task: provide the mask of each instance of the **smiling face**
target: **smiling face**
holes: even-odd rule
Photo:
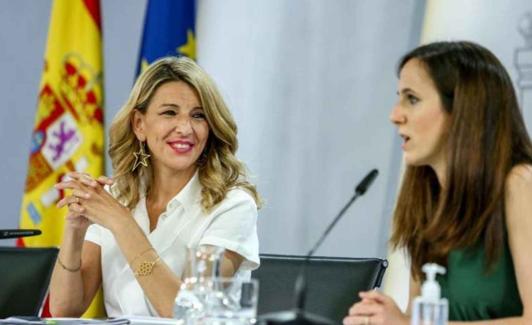
[[[400,72],[398,90],[399,100],[390,114],[390,119],[396,126],[400,135],[404,141],[402,146],[406,163],[413,166],[429,165],[435,168],[445,163],[445,154],[444,147],[450,123],[450,115],[445,111],[439,94],[423,63],[416,59],[410,59],[403,67]]]
[[[195,172],[198,160],[206,145],[209,135],[209,127],[207,120],[196,91],[189,85],[182,81],[172,81],[160,85],[149,102],[145,115],[136,110],[133,117],[133,127],[138,140],[146,141],[155,173],[159,172],[172,174],[178,173],[190,176]]]

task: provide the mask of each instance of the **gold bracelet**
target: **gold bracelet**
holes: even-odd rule
[[[145,261],[140,263],[137,269],[134,273],[134,275],[138,277],[141,276],[147,276],[151,274],[156,263],[160,260],[160,256],[159,256],[153,261]]]
[[[57,257],[57,261],[60,266],[65,270],[72,273],[77,272],[81,269],[81,259],[80,261],[80,265],[76,268],[70,268],[63,264],[58,255]]]

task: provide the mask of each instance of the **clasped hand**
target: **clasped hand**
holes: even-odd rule
[[[401,312],[399,308],[392,298],[376,291],[369,291],[367,292],[360,292],[361,301],[355,304],[350,308],[348,316],[344,317],[343,324],[346,325],[374,325],[378,324],[393,325],[409,325],[409,318]]]
[[[71,190],[71,194],[66,196],[58,202],[57,207],[61,208],[67,206],[69,211],[67,219],[74,228],[85,228],[92,223],[98,224],[106,228],[111,230],[125,217],[129,215],[129,210],[121,204],[108,192],[104,188],[105,185],[113,185],[113,180],[104,176],[100,176],[95,180],[89,174],[76,172],[71,172],[67,174],[67,179],[55,185],[55,188],[61,190]]]

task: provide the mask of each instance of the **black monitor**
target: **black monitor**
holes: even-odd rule
[[[386,268],[388,264],[386,260],[375,258],[349,258],[327,257],[312,257],[309,261],[306,268],[307,282],[307,296],[304,310],[331,320],[337,323],[341,323],[351,305],[360,300],[357,292],[370,290],[380,286]],[[294,308],[294,284],[305,258],[301,256],[290,256],[284,255],[262,254],[260,267],[252,273],[252,277],[259,280],[259,290],[258,315],[274,312],[288,310]]]
[[[32,248],[0,247],[0,318],[4,318],[15,315],[20,316],[39,316],[40,311],[46,297],[52,272],[58,252],[58,248]]]

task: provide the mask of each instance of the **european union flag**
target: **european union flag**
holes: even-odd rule
[[[137,71],[137,75],[152,62],[161,57],[171,55],[183,55],[195,60],[196,56],[195,35],[195,19],[196,13],[195,0],[148,0],[145,18],[144,27]]]

